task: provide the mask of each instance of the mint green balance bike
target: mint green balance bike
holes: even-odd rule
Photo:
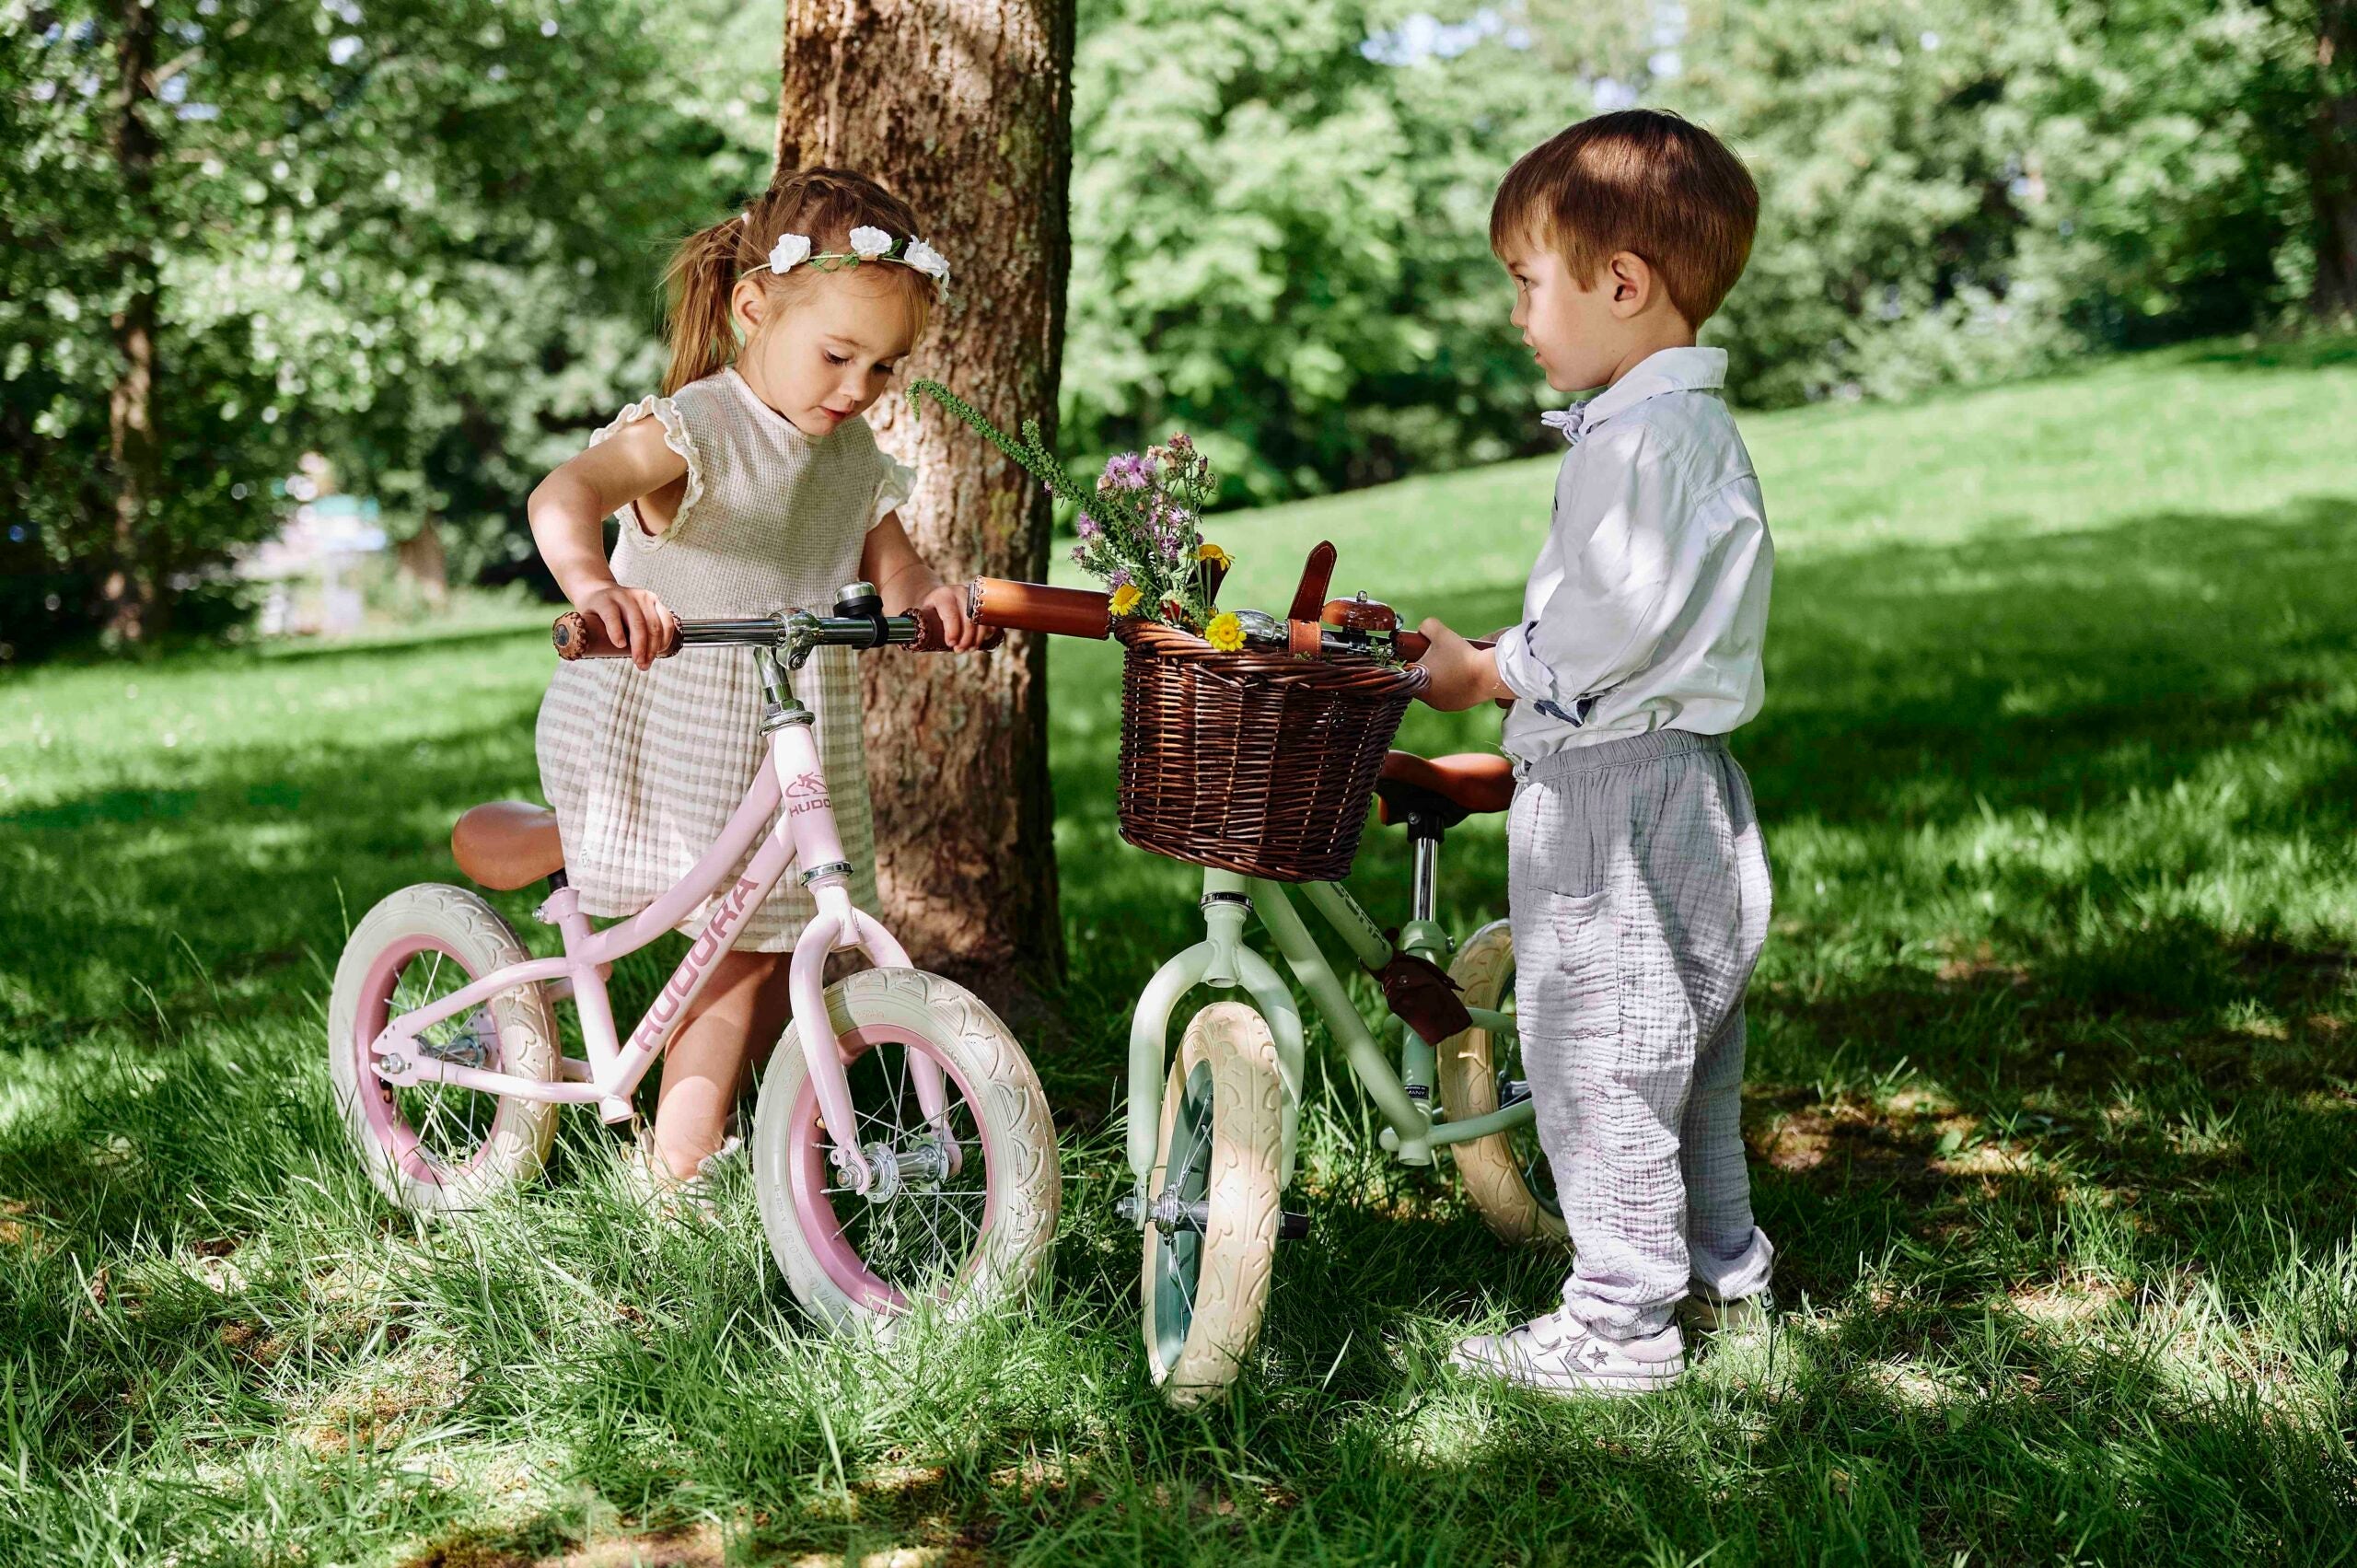
[[[1519,1244],[1565,1237],[1551,1172],[1539,1143],[1515,1020],[1513,945],[1507,921],[1492,921],[1457,947],[1436,916],[1436,867],[1445,833],[1472,814],[1504,811],[1515,788],[1509,762],[1494,753],[1431,758],[1388,750],[1373,785],[1382,822],[1405,829],[1414,855],[1410,915],[1391,940],[1341,881],[1274,879],[1206,867],[1202,878],[1203,939],[1161,964],[1135,1005],[1129,1035],[1127,1158],[1135,1184],[1119,1208],[1141,1231],[1144,1335],[1152,1376],[1172,1405],[1193,1406],[1237,1380],[1260,1337],[1279,1239],[1305,1236],[1307,1219],[1283,1203],[1295,1169],[1306,1046],[1296,988],[1310,1000],[1384,1123],[1381,1145],[1402,1165],[1425,1166],[1448,1150],[1470,1200],[1499,1238]],[[1123,758],[1124,837],[1160,850],[1131,818],[1137,794],[1151,797],[1170,773],[1138,749],[1150,727],[1198,756],[1222,744],[1190,702],[1141,707],[1141,644],[1205,645],[1166,629],[1116,620],[1111,632],[1129,646]],[[1325,623],[1300,616],[1288,620],[1240,611],[1247,645],[1282,654],[1273,679],[1319,658],[1393,673],[1422,653],[1415,633],[1348,630],[1355,602],[1329,604]],[[969,612],[984,624],[1097,637],[1108,635],[1104,594],[984,579],[973,585]],[[1385,1016],[1364,1016],[1307,927],[1297,896],[1383,986]],[[1198,986],[1230,993],[1187,1020],[1174,1059],[1167,1056],[1173,1012]],[[1248,916],[1257,916],[1283,970],[1246,943]],[[1366,807],[1363,782],[1355,818],[1332,865],[1347,867]],[[1318,744],[1296,717],[1279,749]],[[1213,666],[1200,679],[1234,682],[1229,668]]]

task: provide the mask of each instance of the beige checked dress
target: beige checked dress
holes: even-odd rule
[[[866,531],[908,500],[916,474],[881,452],[865,421],[853,419],[824,438],[812,438],[764,404],[733,367],[627,408],[590,443],[651,416],[687,465],[686,489],[670,528],[650,537],[632,506],[623,509],[610,567],[621,586],[651,589],[679,618],[757,615],[795,608],[826,610],[841,587],[857,579]],[[568,875],[586,913],[610,918],[633,914],[674,885],[716,839],[756,777],[767,753],[758,728],[763,697],[750,648],[689,648],[642,673],[624,659],[559,664],[539,714],[536,746],[544,790],[558,815]],[[855,867],[850,890],[862,908],[875,909],[874,834],[866,787],[855,654],[822,648],[795,678],[797,695],[817,713],[817,735],[846,854]],[[791,870],[749,919],[737,949],[787,951],[815,907]],[[698,932],[712,913],[708,898],[679,927]]]

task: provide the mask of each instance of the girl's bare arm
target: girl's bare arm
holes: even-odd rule
[[[967,621],[962,590],[945,586],[914,549],[896,511],[888,515],[869,530],[863,550],[861,567],[864,579],[877,585],[887,613],[900,614],[923,605],[938,614],[949,648],[968,652],[980,644],[985,630]]]
[[[622,588],[613,579],[603,544],[603,517],[631,503],[677,483],[686,476],[686,459],[666,444],[660,422],[651,418],[636,421],[555,469],[536,488],[528,502],[528,517],[536,544],[562,592],[577,610],[598,621],[611,638],[628,647],[634,663],[644,670],[671,638],[673,618],[650,590]]]

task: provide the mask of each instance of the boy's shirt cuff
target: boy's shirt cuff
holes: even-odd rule
[[[1585,725],[1595,698],[1566,691],[1550,668],[1529,646],[1538,628],[1536,621],[1520,624],[1499,639],[1495,650],[1499,679],[1521,701],[1530,703],[1534,710],[1575,728]]]

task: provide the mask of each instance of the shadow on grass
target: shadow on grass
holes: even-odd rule
[[[1245,1547],[1306,1557],[1487,1560],[1655,1532],[1665,1547],[1774,1562],[1780,1542],[1847,1541],[1862,1562],[1937,1554],[1960,1543],[2005,1556],[2243,1553],[2324,1529],[2348,1493],[2313,1429],[2262,1410],[2170,1394],[2137,1352],[2041,1336],[2023,1302],[2061,1276],[2098,1278],[2131,1304],[2188,1274],[2213,1285],[2230,1319],[2259,1317],[2291,1259],[2329,1259],[2357,1227],[2346,1154],[2357,1138],[2357,1007],[2344,944],[2357,798],[2357,533],[2349,499],[2322,497],[2257,517],[2162,516],[2097,533],[1793,560],[1780,575],[1770,710],[1740,740],[1781,874],[1779,931],[1753,1000],[1755,1197],[1782,1250],[1785,1295],[1833,1309],[1792,1331],[1804,1375],[1739,1380],[1665,1419],[1470,1397],[1435,1376],[1446,1326],[1546,1304],[1562,1260],[1500,1253],[1445,1179],[1389,1166],[1336,1066],[1314,1095],[1313,1237],[1284,1252],[1259,1372],[1233,1405],[1207,1418],[1160,1415],[1134,1367],[1136,1240],[1109,1216],[1123,1179],[1103,1123],[1117,1109],[1127,1003],[1158,959],[1197,935],[1196,872],[1120,847],[1113,830],[1114,656],[1097,646],[1058,652],[1054,755],[1074,972],[1041,1073],[1081,1136],[1050,1311],[1073,1340],[1106,1338],[1095,1404],[1029,1396],[924,1439],[939,1474],[891,1486],[895,1433],[853,1434],[848,1452],[858,1517],[819,1519],[810,1475],[844,1476],[837,1433],[792,1410],[733,1432],[700,1458],[773,1505],[761,1542],[831,1549],[900,1538],[1048,1559],[1097,1549],[1177,1559]],[[73,1251],[206,1233],[228,1197],[253,1213],[338,1145],[314,1068],[261,1086],[226,1075],[238,1052],[306,1054],[346,922],[405,882],[449,879],[448,821],[480,798],[532,794],[531,701],[501,700],[454,737],[248,745],[192,758],[169,788],[103,788],[0,820],[0,867],[45,896],[0,903],[0,1029],[22,1071],[84,1075],[58,1115],[0,1134],[0,1179],[40,1218],[73,1217]],[[694,1478],[695,1407],[670,1408],[690,1335],[654,1350],[612,1329],[632,1376],[587,1395],[567,1460],[612,1496],[655,1501]],[[71,1391],[101,1434],[135,1431],[129,1396],[223,1330],[217,1312],[151,1318],[122,1357]],[[1459,929],[1504,911],[1503,856],[1493,819],[1451,836],[1444,883]],[[70,1363],[78,1288],[53,1260],[10,1288],[16,1338]],[[1934,1349],[1980,1356],[1972,1399],[1907,1390],[1875,1370]],[[1396,836],[1372,828],[1355,887],[1387,922],[1404,908],[1407,855]],[[1430,750],[1494,744],[1496,714],[1414,714],[1402,741]],[[1496,624],[1515,610],[1509,588],[1431,608],[1459,624]],[[755,1373],[767,1347],[728,1306],[712,1333]],[[1061,1445],[1104,1456],[1049,1469],[1007,1458]],[[1721,1428],[1701,1449],[1677,1440],[1679,1422]],[[529,935],[529,893],[494,900]],[[540,1550],[531,1528],[493,1549]]]

